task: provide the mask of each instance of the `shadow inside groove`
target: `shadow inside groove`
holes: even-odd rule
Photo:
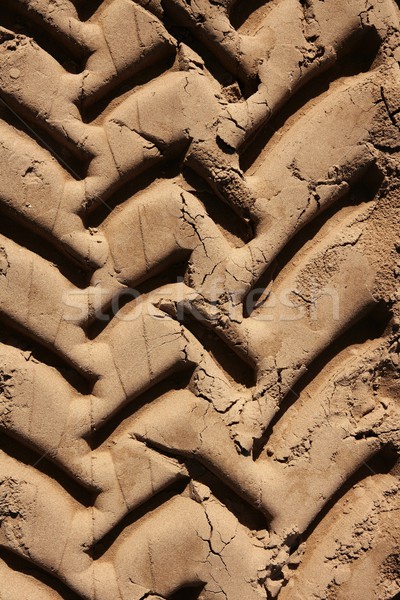
[[[193,365],[188,365],[186,369],[175,373],[160,382],[149,382],[149,388],[145,391],[137,396],[129,398],[127,404],[121,408],[97,429],[88,436],[87,441],[93,450],[97,448],[112,436],[116,435],[117,430],[122,423],[131,417],[142,408],[150,404],[167,393],[184,389],[189,385],[193,370]]]
[[[183,164],[188,147],[188,141],[183,141],[176,144],[174,147],[170,146],[168,150],[169,154],[168,158],[160,159],[160,162],[150,168],[150,165],[143,165],[143,170],[136,172],[129,172],[118,180],[113,187],[109,188],[103,200],[106,200],[106,205],[103,203],[93,206],[85,216],[85,223],[86,227],[100,227],[110,214],[110,209],[112,210],[118,206],[134,198],[138,194],[152,190],[156,193],[160,190],[158,183],[173,180],[182,173]]]
[[[86,334],[89,340],[95,340],[108,326],[115,319],[116,323],[126,312],[120,312],[127,306],[129,311],[129,304],[133,309],[140,296],[146,294],[150,294],[167,285],[172,285],[182,282],[187,269],[187,262],[181,262],[182,259],[186,258],[187,252],[183,250],[165,260],[159,262],[152,271],[145,273],[147,277],[135,282],[134,287],[124,289],[119,292],[105,305],[101,307],[101,312],[98,316],[94,315],[93,319],[86,327]]]
[[[281,403],[278,411],[270,423],[261,437],[255,440],[252,453],[255,460],[259,457],[264,450],[276,424],[283,418],[287,410],[296,402],[303,391],[323,370],[328,364],[332,360],[339,354],[351,346],[365,343],[365,342],[381,338],[384,334],[392,318],[392,314],[387,306],[383,301],[375,305],[367,314],[361,315],[360,319],[335,340],[307,367],[307,371],[291,389]]]
[[[63,34],[44,20],[35,10],[31,10],[21,2],[13,0],[2,0],[0,11],[0,25],[18,35],[24,35],[33,39],[38,46],[51,56],[68,72],[73,74],[80,73],[84,68],[84,57],[85,51],[78,43],[74,43]]]
[[[240,356],[218,335],[211,329],[209,324],[205,323],[204,324],[189,315],[185,313],[180,321],[185,328],[189,330],[211,356],[225,374],[230,381],[244,386],[247,388],[251,388],[255,385],[256,379],[255,369]]]
[[[67,254],[62,251],[62,243],[55,237],[53,238],[28,218],[10,209],[5,202],[0,199],[0,234],[13,242],[19,246],[28,250],[37,256],[41,257],[51,265],[56,266],[60,273],[75,286],[80,289],[85,289],[90,283],[90,278],[91,274],[87,265],[79,262],[72,254]]]
[[[92,390],[93,384],[77,372],[75,368],[68,364],[69,363],[53,351],[53,350],[42,345],[40,341],[37,342],[28,337],[27,333],[16,327],[13,322],[0,314],[0,343],[19,349],[26,355],[26,360],[33,360],[53,368],[79,393],[83,395],[90,394]]]
[[[159,60],[156,64],[143,66],[141,70],[137,72],[137,63],[134,63],[123,72],[123,78],[119,83],[111,80],[109,84],[104,83],[100,91],[86,98],[83,102],[81,108],[81,115],[84,123],[96,123],[100,116],[101,122],[116,103],[120,104],[125,99],[127,94],[135,94],[135,88],[143,86],[149,83],[168,72],[172,67],[175,61],[175,57],[172,47],[168,56]]]
[[[45,571],[25,558],[12,552],[12,551],[0,546],[0,560],[4,562],[12,571],[29,577],[35,579],[51,590],[59,594],[60,597],[64,600],[82,600],[82,597],[77,594],[53,575]],[[33,598],[29,598],[23,594],[21,589],[21,599],[34,600]],[[0,592],[5,591],[3,588],[2,583],[0,583]],[[35,599],[40,597],[35,595]]]
[[[78,181],[84,179],[86,176],[91,157],[85,154],[75,145],[65,137],[54,130],[50,133],[42,123],[41,123],[31,114],[20,105],[15,102],[13,98],[9,99],[0,89],[0,119],[15,129],[17,134],[22,133],[51,155],[64,170],[74,179]]]
[[[303,541],[307,540],[317,527],[342,498],[357,484],[368,479],[373,476],[391,473],[398,463],[399,458],[396,450],[389,443],[381,448],[378,452],[362,465],[339,489],[329,500],[305,532],[301,535],[296,537],[291,545],[291,552],[293,553]]]
[[[244,528],[254,531],[263,531],[268,527],[271,520],[271,515],[267,515],[261,512],[243,498],[217,475],[197,460],[188,458],[185,463],[192,481],[199,482],[209,488],[212,494],[239,522]]]
[[[126,528],[143,518],[148,517],[154,511],[155,511],[177,495],[181,495],[187,486],[187,479],[182,481],[173,483],[162,491],[156,494],[147,502],[130,512],[117,523],[114,528],[92,547],[86,551],[95,561],[100,558],[109,550]]]
[[[314,238],[328,221],[346,207],[357,206],[363,203],[370,202],[376,198],[382,185],[384,177],[377,165],[374,163],[358,174],[350,184],[350,191],[344,195],[330,206],[315,215],[313,219],[298,230],[270,264],[266,266],[265,270],[246,297],[243,304],[243,314],[245,318],[249,317],[259,303],[260,299],[267,287],[275,281],[283,270],[303,247],[308,242]],[[257,295],[253,291],[257,289]]]
[[[221,60],[221,45],[214,43],[212,39],[207,39],[207,44],[202,41],[197,35],[198,31],[194,22],[191,24],[187,22],[183,26],[182,24],[185,20],[177,10],[174,2],[170,0],[163,0],[164,15],[163,24],[171,36],[180,44],[185,44],[203,60],[206,69],[211,75],[223,88],[234,84],[238,85],[242,97],[247,98],[252,94],[256,92],[258,82],[257,78],[251,81],[244,82],[236,78],[228,69],[233,67],[226,62]]]
[[[194,188],[191,191],[204,206],[208,214],[211,218],[219,227],[232,245],[239,247],[249,242],[255,236],[251,222],[238,215],[228,204],[224,202],[218,197],[205,180],[189,167],[184,166],[182,173],[188,184]]]
[[[382,41],[374,28],[355,35],[346,48],[346,54],[340,58],[335,64],[312,79],[304,82],[303,86],[298,89],[277,114],[245,141],[240,151],[240,166],[245,173],[266,150],[269,142],[276,132],[280,130],[289,118],[294,115],[310,101],[328,91],[332,83],[346,77],[355,76],[369,71],[378,53]]]
[[[204,588],[205,583],[199,584],[187,585],[179,589],[175,593],[168,597],[168,600],[197,600]]]
[[[69,495],[86,508],[92,506],[97,490],[89,490],[79,483],[68,473],[64,469],[41,450],[29,444],[28,440],[19,440],[16,436],[13,437],[0,428],[0,450],[20,463],[44,475],[59,484]]]
[[[1,305],[0,308],[0,342],[12,346],[19,348],[29,356],[28,361],[31,355],[39,361],[58,370],[65,379],[81,394],[90,394],[93,386],[94,375],[90,381],[88,374],[79,368],[78,364],[72,364],[67,357],[56,351],[52,345],[47,345],[42,339],[31,333],[29,329],[25,328],[1,312]]]
[[[91,18],[99,8],[103,3],[104,5],[104,0],[90,0],[90,3],[86,0],[71,0],[76,9],[78,16],[81,21],[85,21]]]
[[[270,2],[267,0],[235,0],[229,14],[230,21],[233,27],[237,30],[243,25],[256,10],[264,6]]]

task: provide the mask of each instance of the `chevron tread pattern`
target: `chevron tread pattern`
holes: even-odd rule
[[[5,0],[0,15],[0,600],[186,600],[351,599],[391,600],[399,591],[395,573],[398,566],[398,401],[400,389],[399,218],[400,13],[393,0],[256,0],[249,2],[229,0],[108,0],[86,3],[81,0]]]

